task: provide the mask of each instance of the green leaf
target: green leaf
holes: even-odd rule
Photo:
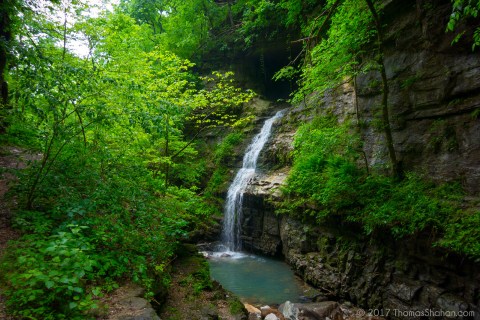
[[[53,287],[55,283],[53,282],[55,281],[47,280],[49,281],[45,281],[45,286],[49,289]]]

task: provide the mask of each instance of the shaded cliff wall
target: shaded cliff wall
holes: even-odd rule
[[[267,210],[259,213],[252,229],[246,229],[246,247],[262,253],[275,255],[281,253],[299,276],[331,297],[345,299],[366,308],[390,310],[390,317],[394,319],[419,319],[415,316],[409,317],[399,312],[430,310],[475,311],[475,319],[480,319],[480,266],[464,257],[448,254],[444,250],[432,248],[431,238],[425,234],[399,242],[378,234],[371,237],[363,237],[349,226],[319,226],[300,222],[285,216],[276,216],[266,205]],[[262,200],[262,196],[251,196],[251,200],[258,206]],[[256,219],[246,216],[245,224]],[[399,310],[397,317],[393,310]],[[430,317],[437,320],[442,317]]]
[[[354,123],[358,120],[368,164],[371,170],[386,171],[388,156],[383,133],[380,126],[381,78],[376,71],[356,77],[356,89],[352,83],[347,83],[332,92],[322,95],[313,94],[302,104],[293,109],[278,126],[270,144],[262,156],[261,171],[252,183],[244,199],[244,242],[247,249],[272,255],[281,255],[304,279],[334,296],[350,300],[364,307],[394,309],[407,311],[428,309],[447,310],[475,310],[476,319],[480,319],[480,268],[478,263],[431,246],[434,236],[425,233],[401,242],[379,233],[366,238],[355,226],[332,222],[321,225],[297,221],[285,215],[277,215],[274,204],[282,196],[279,189],[288,173],[294,133],[299,124],[325,112],[336,114],[341,121],[350,120]],[[478,52],[472,52],[470,44],[466,42],[451,46],[453,35],[444,33],[451,9],[450,1],[395,1],[386,1],[385,18],[392,22],[386,27],[385,62],[390,89],[389,101],[394,142],[397,156],[404,170],[420,172],[437,181],[460,181],[469,195],[465,206],[475,206],[474,199],[480,196],[480,57]],[[395,317],[402,320],[409,317]]]
[[[385,65],[390,88],[389,102],[390,106],[393,138],[398,158],[404,169],[425,173],[435,180],[440,181],[461,180],[463,186],[470,194],[478,194],[480,190],[480,119],[478,111],[480,107],[480,59],[479,52],[472,52],[466,37],[464,42],[452,45],[453,33],[446,34],[445,29],[451,10],[451,1],[388,1],[385,11],[385,19],[393,22],[388,24],[385,48]],[[363,126],[364,148],[371,166],[382,166],[387,160],[383,135],[375,126],[378,116],[381,94],[381,79],[377,71],[357,77],[357,90],[359,118]],[[354,113],[355,93],[353,89],[345,88],[339,97],[332,97],[337,112],[344,115]],[[473,30],[471,26],[466,28],[467,33]]]

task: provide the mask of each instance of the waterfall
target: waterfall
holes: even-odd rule
[[[222,243],[231,251],[237,251],[241,250],[241,222],[243,199],[243,195],[248,184],[251,179],[255,174],[257,161],[259,155],[270,135],[273,123],[279,118],[283,116],[284,110],[278,112],[272,117],[266,120],[260,132],[253,139],[248,147],[244,156],[242,168],[238,172],[228,190],[224,212],[224,219],[222,233]]]

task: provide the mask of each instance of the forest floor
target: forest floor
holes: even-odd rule
[[[28,162],[39,158],[39,155],[29,153],[22,149],[17,147],[5,146],[0,146],[0,258],[2,257],[4,252],[8,245],[9,241],[17,239],[19,237],[19,233],[11,227],[12,209],[17,206],[17,201],[15,195],[7,193],[14,183],[15,185],[16,177],[12,171],[25,168]],[[5,310],[5,300],[0,289],[0,319],[13,319],[8,317]]]
[[[173,262],[171,285],[159,314],[162,319],[180,320],[185,319],[215,318],[217,315],[219,319],[226,320],[245,319],[243,304],[232,295],[222,289],[219,284],[211,282],[207,262],[203,257],[198,255],[196,246],[184,245],[177,259]],[[20,233],[12,227],[12,212],[18,205],[16,196],[11,191],[17,180],[15,170],[26,168],[30,162],[41,159],[41,154],[33,154],[21,148],[9,146],[0,146],[0,261],[10,241],[20,238]],[[127,306],[123,303],[127,295],[130,299],[131,291],[139,288],[125,285],[103,299],[105,314],[99,318],[117,319],[118,315],[126,315],[133,316],[137,309]],[[5,299],[0,288],[0,320],[14,320],[6,312]]]
[[[226,291],[216,282],[210,280],[209,268],[207,262],[204,257],[199,255],[196,247],[192,245],[184,245],[172,267],[172,278],[166,298],[159,313],[161,319],[179,320],[196,319],[207,319],[238,320],[247,318],[247,314],[243,304],[232,294]]]

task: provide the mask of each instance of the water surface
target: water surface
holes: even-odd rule
[[[221,283],[223,287],[237,295],[242,301],[254,304],[279,304],[288,300],[292,302],[299,302],[301,297],[306,289],[302,281],[296,277],[288,265],[284,262],[264,257],[235,252],[226,252],[231,257],[222,257],[225,252],[220,252],[212,255],[209,260],[211,277]]]

